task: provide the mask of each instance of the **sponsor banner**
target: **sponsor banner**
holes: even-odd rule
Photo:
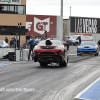
[[[0,0],[0,4],[10,4],[21,5],[21,0]]]
[[[53,35],[58,35],[56,34],[57,30],[57,24],[56,26],[57,22],[57,16],[52,16],[38,15],[26,15],[26,29],[30,29],[29,30],[26,34],[28,36],[32,35],[35,36],[40,36],[44,35],[45,37],[45,34],[46,36],[45,31],[47,31],[47,37],[51,37]]]
[[[100,27],[99,29],[100,25],[100,18],[93,18],[79,17],[71,17],[70,20],[71,18],[70,23],[70,32],[79,33],[100,33]]]

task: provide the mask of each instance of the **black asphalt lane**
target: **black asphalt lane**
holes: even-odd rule
[[[99,57],[94,57],[87,60],[82,61],[78,63],[70,63],[69,62],[68,67],[58,67],[60,66],[53,64],[51,67],[49,64],[49,67],[40,67],[39,64],[31,61],[27,62],[23,62],[18,64],[13,64],[9,66],[8,65],[4,66],[0,66],[0,100],[72,100],[74,97],[76,93],[74,93],[79,86],[83,84],[82,82],[86,83],[88,78],[88,80],[92,77],[100,70],[99,65],[100,64],[96,61],[98,58]],[[27,93],[28,89],[33,89],[33,91],[28,92]],[[6,90],[2,91],[3,87]],[[83,78],[84,80],[84,81],[82,80]],[[26,88],[27,90],[27,91],[25,90]],[[91,62],[92,60],[92,64]],[[19,88],[19,92],[18,90]],[[94,72],[95,71],[97,72]],[[78,84],[79,82],[79,85]]]
[[[99,76],[100,69],[99,62],[100,56],[76,56],[75,54],[76,50],[75,52],[76,47],[72,46],[74,47],[70,47],[70,51],[68,51],[69,57],[69,62],[67,67],[59,67],[58,65],[53,63],[53,64],[46,67],[41,67],[38,62],[29,61],[25,62],[18,63],[2,66],[0,66],[0,100],[73,100],[76,94],[77,95],[85,86],[86,88],[85,84],[88,85],[88,83],[91,83],[90,80],[92,81]],[[72,50],[74,51],[71,51]]]

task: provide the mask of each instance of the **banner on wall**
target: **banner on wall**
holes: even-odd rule
[[[44,35],[45,37],[45,31],[47,31],[47,36],[50,37],[53,35],[56,35],[57,25],[56,26],[57,22],[57,17],[55,16],[51,16],[37,15],[26,15],[26,29],[30,29],[29,30],[26,34],[28,36],[32,35],[35,36],[40,36]]]
[[[94,18],[80,17],[71,17],[70,20],[70,32],[77,33],[100,33],[100,18]]]
[[[0,4],[10,4],[21,5],[21,0],[0,0]]]

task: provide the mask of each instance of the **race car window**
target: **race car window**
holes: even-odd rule
[[[55,45],[61,45],[61,42],[59,41],[52,41],[52,44]]]
[[[79,45],[81,46],[87,45],[96,46],[95,43],[88,42],[84,42]]]

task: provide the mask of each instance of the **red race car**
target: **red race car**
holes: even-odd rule
[[[46,66],[51,63],[56,63],[60,65],[61,66],[66,67],[68,62],[68,59],[67,50],[64,49],[64,46],[62,41],[58,40],[42,40],[44,41],[40,41],[38,45],[36,45],[33,51],[33,58],[36,63],[38,61],[40,64],[40,66]]]

